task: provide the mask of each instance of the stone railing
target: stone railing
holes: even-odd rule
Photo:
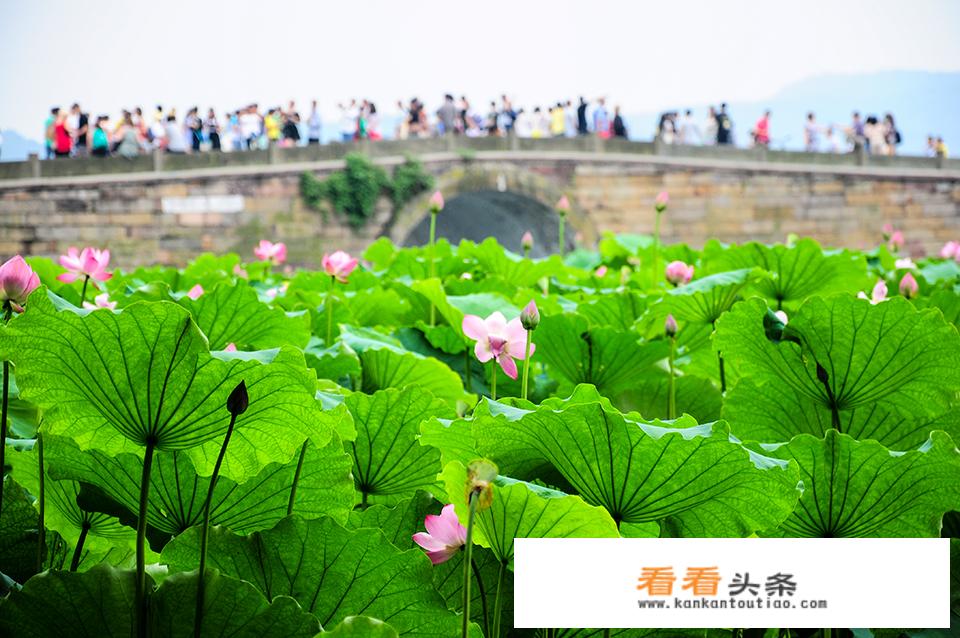
[[[748,149],[722,146],[693,146],[619,140],[603,140],[595,136],[535,139],[511,137],[474,138],[447,136],[448,137],[400,140],[366,141],[284,148],[275,145],[268,149],[237,152],[207,152],[183,155],[168,154],[158,151],[130,159],[121,157],[72,159],[41,161],[35,154],[23,162],[0,162],[0,180],[27,180],[127,173],[145,174],[208,169],[298,164],[342,159],[349,152],[359,152],[374,158],[449,152],[460,153],[466,160],[475,152],[502,151],[604,153],[633,154],[652,157],[714,161],[759,162],[770,164],[810,165],[826,168],[832,166],[842,169],[856,166],[892,169],[960,170],[960,160],[911,156],[874,156],[861,152],[838,154],[770,150],[760,147]]]

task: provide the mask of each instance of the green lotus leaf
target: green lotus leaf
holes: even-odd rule
[[[960,338],[955,327],[945,322],[938,309],[918,310],[904,298],[894,298],[876,305],[846,295],[827,298],[811,297],[791,316],[779,342],[765,337],[764,319],[769,316],[765,302],[755,299],[738,305],[718,322],[716,343],[728,363],[739,368],[743,377],[749,377],[752,384],[739,391],[730,417],[736,425],[735,414],[755,409],[749,402],[770,403],[770,396],[791,406],[791,424],[787,432],[811,431],[808,424],[821,418],[824,408],[831,416],[831,427],[842,429],[845,423],[857,423],[857,433],[874,431],[885,427],[867,419],[867,411],[879,419],[892,412],[905,419],[908,430],[916,430],[916,419],[934,418],[950,410],[956,404],[956,388],[960,386],[960,368],[953,363],[960,357]],[[911,433],[901,434],[894,429],[885,439],[895,443]],[[857,415],[844,414],[855,410],[862,411]]]
[[[814,295],[827,295],[840,292],[854,294],[865,289],[869,282],[866,273],[866,261],[862,255],[847,251],[823,251],[816,241],[805,238],[798,241],[791,247],[780,245],[768,246],[753,241],[739,246],[722,247],[714,241],[704,249],[703,260],[711,273],[734,269],[758,267],[768,272],[770,277],[756,279],[750,287],[770,301],[775,308],[793,309],[800,302]]]
[[[238,285],[220,284],[205,292],[195,300],[185,296],[178,300],[192,315],[197,325],[207,338],[211,350],[222,350],[232,342],[239,350],[259,350],[288,345],[300,348],[305,346],[310,337],[310,317],[304,312],[289,314],[278,308],[272,308],[260,301],[255,290],[243,283]]]
[[[307,521],[295,516],[283,519],[272,529],[240,537],[221,527],[210,529],[208,564],[224,573],[252,583],[271,601],[278,596],[291,596],[320,620],[323,626],[332,626],[349,616],[361,613],[378,618],[392,625],[401,635],[444,638],[456,635],[461,623],[456,615],[448,611],[442,598],[432,586],[432,569],[429,559],[419,550],[401,551],[389,543],[379,530],[364,528],[348,530],[329,518]],[[176,571],[194,569],[199,549],[199,528],[191,528],[169,543],[162,554],[163,561]]]
[[[81,451],[69,438],[45,436],[45,463],[52,478],[85,483],[86,489],[94,488],[122,509],[101,508],[117,514],[134,526],[139,505],[139,483],[142,472],[142,457],[131,454],[107,455],[96,450]],[[198,476],[189,456],[181,452],[158,452],[153,459],[147,516],[152,544],[158,551],[173,536],[202,522],[203,508],[209,488],[209,477]],[[287,464],[269,464],[257,475],[240,485],[225,476],[218,479],[211,502],[211,524],[227,526],[242,533],[269,528],[286,515],[293,481],[299,462],[299,455]],[[293,510],[305,518],[315,518],[326,515],[344,521],[354,503],[353,482],[350,472],[351,462],[337,436],[320,443],[311,442],[305,450]],[[84,504],[102,503],[95,492]]]
[[[171,302],[135,303],[121,312],[58,310],[42,288],[31,296],[28,310],[10,328],[0,344],[2,355],[16,362],[21,396],[44,410],[44,431],[50,434],[71,436],[83,449],[97,449],[109,454],[129,452],[140,453],[149,440],[161,451],[188,450],[199,474],[210,475],[230,419],[225,400],[241,380],[245,382],[250,396],[249,409],[239,418],[221,474],[241,482],[257,474],[267,463],[290,461],[318,419],[319,407],[314,398],[316,376],[304,366],[302,353],[293,350],[208,354],[206,340],[186,310]]]
[[[938,537],[945,512],[960,509],[960,458],[950,437],[941,432],[934,432],[923,446],[910,452],[891,452],[874,441],[857,441],[849,436],[830,429],[822,440],[809,435],[798,435],[790,443],[767,448],[769,454],[794,462],[800,469],[803,492],[796,509],[776,530],[775,534],[794,537]]]
[[[441,469],[439,453],[433,448],[421,446],[418,441],[420,422],[433,416],[455,417],[453,410],[427,392],[411,387],[402,391],[397,389],[381,390],[369,395],[354,393],[344,400],[353,418],[357,431],[356,439],[347,445],[354,462],[353,472],[357,489],[364,495],[400,497],[413,495],[418,489],[428,489],[436,483],[436,478]]]
[[[615,522],[603,508],[589,505],[577,496],[499,475],[494,481],[494,495],[490,507],[477,513],[474,539],[476,543],[491,550],[497,559],[512,568],[514,553],[514,539],[519,538],[565,538],[574,537],[597,538],[618,538],[619,533]],[[468,507],[466,499],[467,469],[462,463],[453,461],[444,468],[442,476],[448,496],[453,503],[462,524],[466,524],[468,517]]]
[[[125,638],[130,636],[133,619],[135,572],[100,565],[82,573],[51,571],[35,576],[4,602],[0,616],[0,634],[14,638],[46,638],[52,636],[73,636],[95,638]],[[251,584],[211,571],[205,577],[205,608],[201,637],[268,638],[312,638],[320,629],[319,622],[289,597],[279,596],[271,603]],[[197,573],[181,573],[168,576],[151,595],[150,634],[158,636],[192,636],[197,583]]]
[[[749,451],[732,439],[724,422],[698,425],[690,416],[666,423],[645,422],[637,416],[621,414],[591,388],[582,386],[568,400],[550,399],[536,409],[498,408],[498,416],[474,423],[478,451],[498,464],[503,472],[514,466],[535,467],[537,456],[556,469],[586,502],[604,507],[617,523],[658,523],[666,534],[685,536],[743,536],[775,526],[791,513],[798,497],[796,470],[786,463]]]
[[[697,279],[688,284],[671,289],[654,308],[658,316],[674,315],[677,320],[691,323],[712,324],[738,300],[742,292],[756,277],[756,273],[751,269],[742,269],[732,271],[722,272]]]
[[[638,377],[646,373],[653,364],[667,357],[670,346],[664,341],[640,342],[636,333],[608,328],[589,328],[585,318],[575,314],[566,314],[544,317],[534,335],[533,341],[537,344],[536,357],[548,364],[551,375],[556,375],[569,384],[589,383],[595,385],[601,393],[607,396],[614,396],[633,387]]]

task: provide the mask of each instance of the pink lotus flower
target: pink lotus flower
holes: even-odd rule
[[[888,293],[888,288],[886,282],[882,279],[877,281],[871,292],[871,296],[868,298],[865,292],[858,293],[858,298],[869,300],[872,304],[876,304],[886,300]]]
[[[103,293],[94,297],[94,303],[88,302],[83,303],[84,308],[91,309],[107,309],[111,310],[115,309],[117,305],[117,301],[110,301],[108,293]]]
[[[655,197],[655,208],[657,212],[663,212],[667,207],[669,200],[669,196],[667,191],[662,191]]]
[[[940,257],[946,259],[956,259],[960,260],[960,243],[951,240],[944,245],[940,252]]]
[[[521,238],[521,245],[523,249],[528,250],[532,249],[534,241],[531,231],[526,231]]]
[[[248,275],[247,271],[239,264],[236,264],[233,268],[233,274],[238,277],[246,279]]]
[[[204,294],[204,288],[199,284],[197,284],[188,291],[187,295],[190,299],[195,300],[199,298],[200,296]]]
[[[16,312],[22,312],[22,307],[30,293],[41,284],[38,276],[19,254],[0,265],[0,307],[5,306],[9,303]]]
[[[608,270],[606,265],[602,265],[596,269],[594,274],[598,279],[603,277],[607,274]]]
[[[675,286],[686,284],[690,282],[694,274],[694,266],[685,263],[681,261],[673,261],[667,265],[665,272],[666,279]]]
[[[262,261],[269,261],[274,264],[281,264],[286,260],[287,254],[287,249],[284,242],[273,243],[267,240],[261,240],[258,245],[253,251],[256,257]]]
[[[349,276],[358,264],[358,260],[352,257],[347,253],[343,251],[337,251],[331,254],[325,254],[322,259],[322,267],[326,273],[342,283],[346,283]]]
[[[917,282],[912,273],[907,272],[900,281],[899,286],[899,290],[900,294],[908,299],[916,297],[919,291],[919,287]]]
[[[71,283],[78,279],[86,277],[98,281],[106,281],[112,277],[112,273],[105,272],[110,260],[110,253],[108,249],[101,250],[86,246],[81,252],[75,247],[70,247],[65,255],[60,255],[59,264],[69,271],[56,277],[60,282]]]
[[[485,319],[475,315],[465,315],[462,324],[462,330],[466,336],[476,341],[475,355],[482,364],[494,359],[511,379],[516,379],[518,372],[514,359],[525,359],[526,333],[519,317],[512,320],[508,323],[502,313],[496,311]],[[534,353],[536,344],[531,344],[530,355]]]
[[[453,504],[449,504],[443,507],[440,515],[425,515],[424,525],[427,531],[415,533],[412,537],[413,541],[421,547],[426,550],[428,557],[434,565],[440,564],[450,559],[466,542],[467,530],[459,521]]]
[[[225,352],[236,352],[237,350],[235,343],[231,342],[229,343],[228,343],[224,349]]]
[[[565,215],[571,211],[570,203],[566,195],[562,195],[556,204],[556,209],[561,215]]]
[[[430,211],[434,214],[439,213],[444,207],[445,203],[441,192],[437,189],[431,196],[429,200],[429,207]]]

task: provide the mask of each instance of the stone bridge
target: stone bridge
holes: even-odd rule
[[[652,201],[659,190],[668,189],[672,201],[663,221],[663,238],[699,246],[712,236],[726,242],[781,241],[790,233],[813,237],[828,245],[861,248],[876,245],[882,224],[889,222],[906,230],[908,252],[916,256],[935,251],[948,239],[960,239],[960,161],[911,157],[876,157],[703,147],[686,147],[590,138],[561,139],[469,138],[453,137],[179,156],[147,155],[131,160],[119,158],[0,163],[0,257],[16,253],[54,256],[75,243],[110,247],[118,264],[127,267],[150,263],[181,264],[202,251],[235,251],[246,257],[260,237],[287,242],[292,263],[316,265],[323,252],[340,248],[357,252],[381,235],[400,243],[415,241],[427,209],[427,192],[397,211],[384,196],[370,222],[361,230],[352,230],[339,215],[311,210],[300,197],[299,180],[305,170],[321,177],[342,168],[345,153],[362,152],[389,170],[410,155],[418,157],[443,191],[452,215],[456,215],[458,199],[474,196],[496,199],[496,193],[512,194],[511,202],[526,202],[529,216],[510,226],[509,208],[486,221],[483,206],[470,208],[468,223],[518,248],[521,224],[531,223],[546,245],[556,240],[552,207],[561,194],[567,194],[573,206],[570,236],[591,247],[603,231],[645,233],[653,231]]]

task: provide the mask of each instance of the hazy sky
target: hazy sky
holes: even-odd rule
[[[95,0],[0,0],[0,128],[13,128],[38,140],[48,107],[79,101],[92,113],[116,113],[122,106],[215,106],[220,111],[253,101],[269,106],[295,98],[304,110],[309,99],[317,96],[325,113],[334,114],[336,101],[354,96],[371,98],[387,112],[399,97],[419,96],[433,106],[443,92],[465,93],[478,105],[503,92],[528,105],[579,95],[605,95],[631,113],[681,104],[764,99],[794,81],[822,73],[891,70],[960,71],[960,2],[953,0],[901,0],[777,2],[773,0],[677,0],[672,2],[531,0],[418,0],[286,1],[242,0],[207,2],[196,0],[117,1]]]

